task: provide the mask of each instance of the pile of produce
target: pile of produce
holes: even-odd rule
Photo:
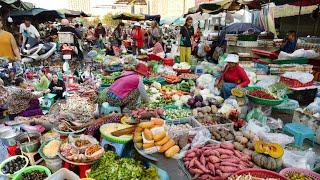
[[[114,72],[109,75],[107,76],[102,76],[101,79],[103,85],[110,86],[115,80],[115,79],[121,75],[121,72]]]
[[[171,123],[173,124],[166,124],[165,127],[166,131],[171,132],[169,131],[173,132],[185,130],[191,129],[192,127],[189,123],[181,124],[175,124]]]
[[[246,154],[251,155],[253,155],[252,154],[254,150],[254,146],[255,144],[259,139],[255,134],[250,131],[251,132],[243,132],[237,131],[239,132],[235,132],[235,140],[234,144],[235,148],[236,149]]]
[[[282,163],[283,163],[281,158],[275,159],[277,158],[271,158],[273,157],[264,154],[260,154],[255,152],[253,152],[252,157],[255,164],[262,168],[270,170],[276,170],[282,167]]]
[[[278,100],[278,98],[272,95],[264,90],[255,89],[257,90],[252,90],[247,92],[249,95],[259,98],[273,100]]]
[[[88,177],[96,180],[115,179],[128,179],[151,180],[159,180],[159,179],[156,168],[152,166],[149,168],[145,168],[142,164],[142,163],[131,158],[122,158],[117,156],[114,152],[110,151],[108,151],[95,163],[92,165],[91,170],[88,174]]]
[[[195,74],[189,73],[183,73],[180,75],[178,76],[182,79],[191,80],[196,80],[199,76]]]
[[[205,117],[209,116],[211,114],[216,114],[218,112],[218,108],[214,105],[210,105],[212,106],[206,106],[202,107],[194,108],[192,112],[193,112],[193,116],[196,117],[202,118]]]
[[[177,76],[173,75],[167,75],[163,77],[166,79],[165,80],[167,81],[165,82],[172,84],[178,83],[182,80]]]
[[[53,158],[58,155],[60,144],[61,146],[61,141],[57,140],[53,140],[51,141],[44,146],[42,151],[45,156],[49,158]]]
[[[167,134],[164,127],[164,121],[161,119],[156,119],[154,118],[150,120],[152,121],[139,123],[137,128],[135,130],[134,135],[134,139],[133,139],[135,143],[137,148],[142,149],[143,149],[146,154],[150,154],[158,152],[163,153],[164,153],[167,158],[170,158],[177,154],[180,150],[179,146],[177,145],[176,145],[175,141],[170,138]]]
[[[175,119],[179,119],[192,116],[192,111],[189,109],[166,109],[165,111],[165,115],[166,119],[175,120]]]
[[[190,108],[194,108],[206,106],[207,105],[204,101],[203,97],[201,95],[197,95],[189,99],[187,103]]]
[[[286,177],[290,180],[317,180],[308,176],[303,173],[295,172],[291,172],[286,174],[285,173],[285,177]]]
[[[1,170],[3,173],[4,174],[13,174],[26,166],[26,159],[19,156],[18,157],[8,162],[3,166]]]
[[[96,94],[97,87],[94,81],[87,81],[79,85],[77,93],[80,97],[84,98],[88,98],[91,101],[95,101],[97,97],[97,92]]]
[[[205,180],[210,179],[227,179],[231,175],[236,172],[240,170],[248,168],[252,168],[254,165],[251,161],[251,157],[234,149],[233,144],[229,143],[224,143],[220,144],[208,144],[204,146],[203,145],[199,145],[195,147],[190,150],[188,150],[184,158],[183,158],[185,166],[193,176],[194,179],[201,179]]]
[[[93,136],[86,135],[74,136],[74,137],[69,135],[68,140],[61,145],[60,148],[60,154],[65,158],[71,161],[76,162],[89,162],[97,159],[101,157],[104,151],[99,151],[103,149],[98,143],[99,142],[92,137]],[[97,152],[102,152],[94,155],[96,156],[94,157],[91,155]],[[96,147],[99,146],[98,148],[93,148]]]
[[[179,90],[183,91],[190,92],[191,88],[195,86],[195,82],[192,80],[183,80],[182,82],[178,84],[176,88]]]
[[[175,63],[173,66],[173,69],[176,70],[188,70],[192,67],[188,64],[189,63],[183,62],[179,63]]]
[[[228,180],[280,180],[277,178],[263,178],[257,177],[253,175],[247,174],[249,175],[234,175],[228,178]]]
[[[131,113],[134,118],[141,120],[146,120],[144,119],[150,120],[148,119],[162,117],[164,114],[164,110],[161,108],[151,109],[153,108],[139,108],[137,109],[132,111]]]
[[[35,170],[30,172],[24,173],[22,173],[22,179],[20,180],[43,180],[47,178],[48,177],[46,173],[43,171]]]
[[[225,126],[220,127],[218,126],[211,126],[213,127],[208,127],[209,130],[212,136],[210,137],[214,140],[222,142],[229,141],[234,141],[235,139],[235,135],[233,129],[231,127]]]

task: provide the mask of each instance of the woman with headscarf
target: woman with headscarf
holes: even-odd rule
[[[9,117],[12,121],[16,116],[31,117],[29,116],[43,115],[38,98],[42,96],[45,91],[35,94],[28,90],[27,89],[28,85],[25,80],[25,79],[18,77],[15,81],[15,86],[10,88],[10,90],[8,90],[9,94],[8,99],[8,107]]]
[[[139,99],[141,98],[144,102],[148,102],[148,96],[145,89],[143,82],[143,76],[149,76],[149,73],[147,65],[140,63],[135,67],[134,71],[129,71],[125,72],[119,77],[116,80],[108,89],[107,92],[107,102],[113,106],[118,106],[122,108],[133,109],[137,107]]]

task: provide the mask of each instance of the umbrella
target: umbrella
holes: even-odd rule
[[[31,8],[33,9],[25,10],[14,10],[10,12],[10,15],[12,18],[21,19],[25,17],[29,17],[36,20],[40,22],[46,22],[44,21],[54,20],[57,18],[62,19],[60,18],[65,18],[63,14],[62,14],[57,11],[53,10],[49,10],[41,8]]]
[[[242,33],[250,29],[252,29],[255,31],[253,32],[259,33],[263,32],[263,29],[260,27],[254,25],[250,23],[234,23],[226,27],[226,33],[229,34],[237,34]]]
[[[181,17],[179,17],[173,21],[172,24],[175,25],[184,25],[185,21],[185,18]]]
[[[155,21],[159,24],[160,23],[161,15],[145,15],[145,20],[150,20]]]
[[[287,4],[299,6],[304,6],[316,5],[320,3],[320,1],[318,0],[301,0],[301,2],[304,2],[300,5],[300,0],[272,0],[271,2],[275,3],[277,5],[283,5]]]
[[[0,5],[2,6],[10,9],[13,10],[17,9],[24,10],[32,9],[35,6],[31,3],[25,2],[23,2],[19,0],[0,0]]]

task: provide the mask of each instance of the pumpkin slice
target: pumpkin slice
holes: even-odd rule
[[[283,156],[284,152],[284,151],[281,145],[279,144],[270,144],[268,145],[269,149],[268,154],[269,155],[274,158],[279,158]]]

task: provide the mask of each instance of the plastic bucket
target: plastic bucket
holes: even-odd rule
[[[46,164],[46,168],[47,167],[53,172],[55,172],[62,168],[62,160],[59,158],[56,158],[52,159],[44,159]]]

